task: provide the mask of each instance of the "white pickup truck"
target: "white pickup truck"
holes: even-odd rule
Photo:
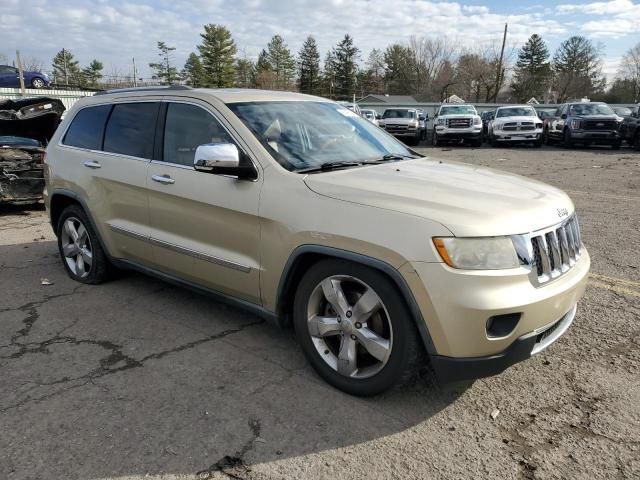
[[[488,127],[488,132],[489,140],[492,146],[497,146],[501,143],[530,143],[539,148],[542,144],[543,122],[539,117],[535,109],[528,105],[514,105],[510,106],[499,107],[496,111],[494,118],[490,123]]]
[[[469,141],[475,147],[481,146],[482,142],[482,121],[473,105],[456,105],[446,104],[441,105],[435,119],[435,125],[432,140],[434,146],[438,146],[445,142],[465,142]]]

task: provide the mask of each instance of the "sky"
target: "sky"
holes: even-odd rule
[[[518,48],[533,32],[541,35],[552,52],[565,39],[572,35],[584,35],[603,47],[605,73],[612,78],[624,53],[640,41],[640,3],[629,0],[592,1],[586,0],[529,1],[479,0],[438,2],[419,0],[73,0],[0,0],[0,56],[13,60],[17,48],[24,57],[40,60],[50,70],[51,58],[63,47],[71,51],[84,67],[95,57],[105,64],[105,75],[116,68],[125,74],[131,71],[131,60],[134,56],[142,77],[150,76],[148,63],[157,60],[156,42],[161,40],[175,47],[174,62],[180,69],[191,50],[195,52],[205,23],[224,24],[231,30],[241,56],[255,58],[273,35],[280,34],[295,54],[310,33],[318,42],[322,56],[347,33],[353,36],[364,60],[372,48],[383,48],[394,42],[407,42],[410,36],[447,37],[469,47],[499,41],[506,21],[509,25],[507,47]]]

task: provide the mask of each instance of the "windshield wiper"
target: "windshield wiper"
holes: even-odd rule
[[[337,169],[354,167],[358,166],[362,166],[365,162],[344,161],[339,162],[327,162],[317,166],[299,169],[293,170],[297,173],[307,173],[324,171],[328,171]]]

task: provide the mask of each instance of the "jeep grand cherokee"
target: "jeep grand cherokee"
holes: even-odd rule
[[[159,88],[113,91],[76,102],[47,149],[46,203],[57,238],[63,266],[72,279],[93,284],[105,281],[114,267],[133,268],[190,287],[252,310],[283,326],[292,325],[310,364],[332,385],[355,395],[372,395],[409,379],[427,360],[444,381],[493,375],[547,347],[568,329],[585,288],[590,259],[582,243],[573,203],[563,191],[533,180],[485,168],[423,157],[348,109],[325,99],[293,93],[230,89]]]

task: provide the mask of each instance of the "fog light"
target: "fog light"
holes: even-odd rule
[[[514,331],[521,317],[521,312],[513,313],[501,315],[493,316],[488,319],[486,325],[487,336],[490,338],[498,338],[507,336]]]

